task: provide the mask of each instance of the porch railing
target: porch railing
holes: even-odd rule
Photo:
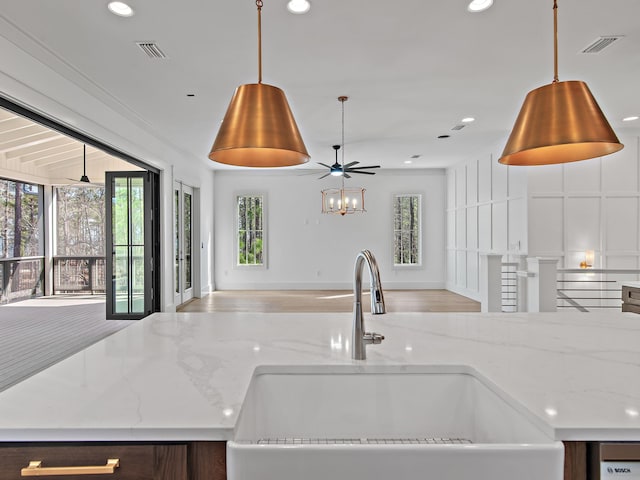
[[[0,259],[0,303],[8,303],[14,301],[41,296],[45,293],[43,292],[44,278],[44,257],[24,257],[5,259]]]
[[[636,269],[558,269],[557,282],[557,306],[559,310],[567,310],[574,309],[579,311],[586,312],[596,309],[621,309],[622,301],[621,294],[622,284],[629,281],[640,281],[640,270]]]
[[[518,309],[518,282],[517,273],[519,265],[517,262],[502,262],[501,277],[501,300],[502,312],[516,312]]]
[[[53,259],[54,282],[53,289],[55,294],[66,293],[105,293],[105,256],[55,256]]]

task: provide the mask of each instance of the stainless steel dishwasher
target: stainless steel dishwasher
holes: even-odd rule
[[[589,444],[589,450],[590,466],[588,474],[588,480],[640,480],[640,443],[636,442],[602,442]]]

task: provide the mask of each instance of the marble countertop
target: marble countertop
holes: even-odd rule
[[[319,314],[158,313],[136,323],[0,394],[0,441],[39,441],[230,440],[253,371],[259,365],[470,365],[530,411],[556,440],[640,440],[640,315],[617,312],[589,313],[566,312],[529,314],[433,313],[391,313],[377,316],[365,315],[368,330],[385,334],[384,343],[367,347],[367,361],[351,360],[349,350],[351,313]]]

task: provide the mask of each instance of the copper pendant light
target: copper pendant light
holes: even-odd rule
[[[554,0],[554,78],[552,83],[533,90],[527,95],[499,162],[508,165],[523,165],[527,166],[565,163],[598,157],[615,152],[623,148],[586,84],[581,81],[558,81],[557,5],[557,0]]]
[[[241,85],[235,91],[209,155],[210,159],[220,163],[248,167],[277,167],[297,165],[305,163],[309,160],[309,156],[283,91],[276,87],[262,83],[261,26],[261,16],[262,0],[256,0],[258,15],[258,83]]]

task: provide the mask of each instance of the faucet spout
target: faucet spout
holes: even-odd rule
[[[362,273],[365,262],[369,270],[370,281],[371,303],[371,312],[373,315],[386,313],[384,298],[378,266],[374,256],[369,250],[363,250],[356,257],[354,269],[354,319],[352,333],[352,358],[360,360],[366,359],[366,344],[380,344],[385,337],[375,333],[370,333],[365,331],[362,309]]]

